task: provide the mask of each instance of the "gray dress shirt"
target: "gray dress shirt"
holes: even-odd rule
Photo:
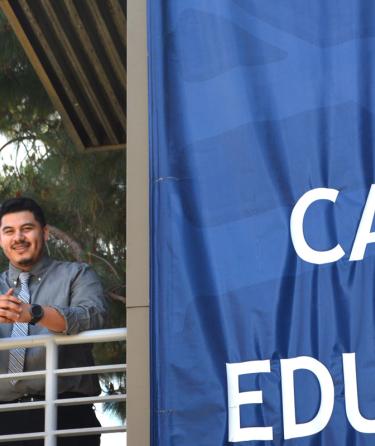
[[[106,314],[106,302],[100,282],[96,274],[87,264],[75,262],[64,262],[55,260],[45,255],[30,271],[31,275],[29,286],[31,302],[55,308],[66,319],[66,327],[65,335],[76,334],[82,331],[104,328]],[[44,395],[44,378],[39,379],[21,380],[14,385],[0,379],[0,401],[12,401],[26,394],[39,395]],[[94,365],[90,345],[59,346],[59,368],[79,367]],[[79,375],[75,376],[59,377],[58,386],[59,393],[66,392],[77,392],[88,395],[96,395],[100,393],[97,375]],[[45,370],[45,347],[33,347],[26,350],[25,365],[25,371]],[[19,287],[19,275],[21,271],[10,264],[9,269],[0,275],[0,294],[4,294],[9,288],[15,288],[15,296]],[[9,355],[9,351],[0,351],[0,373],[7,373]],[[29,325],[29,335],[51,333],[48,329],[37,324],[35,326]],[[0,323],[0,338],[10,337],[12,324]]]

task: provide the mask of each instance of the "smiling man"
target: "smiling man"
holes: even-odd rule
[[[87,264],[75,262],[62,262],[50,258],[45,251],[45,243],[48,238],[48,230],[43,211],[36,202],[29,198],[22,197],[6,200],[0,208],[0,245],[9,261],[9,268],[0,275],[0,337],[16,337],[53,332],[67,334],[75,334],[85,330],[102,328],[105,320],[106,306],[101,285],[94,271]],[[8,351],[0,351],[0,373],[18,373],[24,371],[40,370],[45,368],[45,348],[36,347],[28,349],[18,348]],[[0,380],[0,403],[27,401],[44,400],[44,379],[21,380],[13,379],[9,381]],[[31,410],[30,411],[0,412],[0,435],[44,430],[44,410]],[[88,375],[64,377],[59,378],[59,398],[71,398],[100,394],[100,388],[96,376]],[[99,426],[91,405],[79,405],[58,408],[58,428],[63,429]],[[59,368],[87,366],[93,364],[90,346],[84,345],[60,346],[59,357]],[[86,445],[95,446],[100,444],[100,435],[94,435],[83,437],[58,439],[58,445]],[[11,444],[39,446],[43,444],[42,440],[18,442]]]

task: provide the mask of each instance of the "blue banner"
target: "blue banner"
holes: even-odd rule
[[[297,446],[369,446],[375,444],[375,224],[375,153],[375,3],[371,0],[162,0],[150,0],[148,7],[150,108],[151,276],[152,446],[290,445]]]

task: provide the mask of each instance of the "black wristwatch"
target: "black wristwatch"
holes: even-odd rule
[[[29,324],[34,325],[42,319],[44,315],[44,312],[43,307],[37,304],[31,304],[29,310],[31,317]]]

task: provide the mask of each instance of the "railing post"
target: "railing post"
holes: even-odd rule
[[[55,402],[58,396],[57,381],[57,376],[55,372],[58,366],[58,348],[53,337],[52,337],[46,341],[46,372],[45,395],[46,400],[45,415],[45,446],[56,446],[56,437],[53,432],[57,429],[57,408]]]

